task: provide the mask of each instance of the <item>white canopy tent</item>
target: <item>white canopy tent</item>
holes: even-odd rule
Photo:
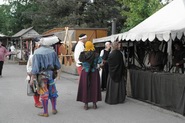
[[[145,41],[148,39],[149,41],[153,41],[156,38],[161,41],[169,41],[170,39],[174,40],[177,37],[179,40],[184,34],[185,36],[185,0],[174,0],[158,11],[152,15],[136,26],[130,30],[126,33],[123,33],[121,38],[122,40],[141,41],[139,40]]]
[[[126,33],[119,33],[121,34],[116,34],[109,36],[95,39],[93,39],[93,43],[98,43],[110,41],[113,42],[116,40],[120,40],[118,41],[122,40],[123,37],[124,39],[123,35],[124,37]]]
[[[0,37],[5,37],[7,35],[4,35],[0,33]]]
[[[110,37],[106,37],[99,39],[95,39],[94,38],[93,43],[105,42],[109,40],[110,41],[122,41],[120,40],[129,41],[145,41],[147,40],[152,41],[156,38],[161,41],[165,41],[168,42],[167,48],[168,58],[169,63],[171,63],[172,56],[172,40],[174,40],[176,38],[181,39],[185,34],[185,0],[174,0],[155,13],[133,28],[126,32],[114,35],[108,36]]]
[[[109,41],[107,40],[114,42],[112,41],[118,40],[118,41],[122,40],[131,41],[145,41],[147,40],[152,41],[156,38],[161,41],[169,41],[170,39],[174,40],[177,37],[179,40],[184,34],[185,36],[185,0],[174,0],[168,4],[164,7],[152,15],[136,26],[127,32],[109,36],[107,37],[96,39],[93,40],[94,43],[104,42]]]

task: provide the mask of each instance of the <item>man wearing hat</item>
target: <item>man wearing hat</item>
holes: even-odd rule
[[[49,46],[59,41],[58,38],[54,37],[47,37],[45,38],[41,38],[37,43],[36,41],[36,45],[39,45],[39,49],[38,47],[34,52],[32,60],[32,64],[31,77],[30,84],[33,84],[34,81],[37,81],[37,90],[38,94],[40,94],[43,107],[44,110],[43,113],[40,113],[39,116],[47,117],[49,116],[48,111],[48,102],[49,98],[51,100],[52,108],[52,113],[55,114],[57,113],[56,106],[56,100],[58,96],[56,88],[54,79],[54,75],[55,71],[60,69],[61,66],[57,55],[56,52]]]
[[[75,48],[74,53],[74,59],[76,63],[77,69],[77,73],[78,71],[79,77],[81,75],[82,67],[80,60],[79,62],[79,57],[82,51],[83,53],[84,49],[84,45],[87,40],[87,35],[85,34],[80,34],[79,36],[79,40]]]

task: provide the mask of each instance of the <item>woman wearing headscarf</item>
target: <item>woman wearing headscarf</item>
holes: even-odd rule
[[[84,51],[81,53],[79,59],[81,63],[82,61],[82,67],[83,67],[80,78],[79,83],[77,98],[77,101],[83,102],[85,105],[84,104],[84,109],[87,110],[88,108],[88,104],[89,102],[93,102],[93,108],[96,109],[97,107],[96,103],[102,100],[101,94],[100,83],[100,78],[99,71],[97,68],[97,64],[100,64],[102,60],[101,59],[99,56],[100,55],[96,53],[95,50],[93,43],[91,41],[87,41],[85,44],[85,51]]]
[[[123,56],[120,50],[120,44],[117,42],[113,42],[112,45],[112,51],[110,53],[108,58],[109,72],[107,83],[107,90],[106,95],[105,102],[109,104],[114,104],[123,103],[125,99],[126,93],[125,83],[124,76],[125,67],[124,65]]]

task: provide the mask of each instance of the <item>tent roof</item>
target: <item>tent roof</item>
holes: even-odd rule
[[[153,41],[156,37],[157,38],[161,41],[163,40],[168,41],[170,38],[175,39],[176,37],[180,39],[184,34],[185,36],[185,0],[174,0],[158,11],[151,16],[146,19],[142,22],[127,32],[122,40],[125,40],[138,41],[140,40],[145,41],[148,39],[149,41]]]
[[[120,41],[121,40],[142,41],[140,40],[145,41],[147,40],[152,41],[156,38],[157,38],[161,41],[169,41],[171,37],[172,41],[173,40],[177,37],[179,40],[184,34],[185,36],[185,0],[174,0],[158,11],[133,28],[127,32],[109,36],[108,37],[98,38],[93,40],[94,43],[104,42],[108,41],[112,41],[112,42],[116,40]]]
[[[100,43],[109,41],[113,42],[117,40],[120,41],[126,37],[127,32],[123,33],[121,33],[112,35],[105,37],[93,39],[93,43]]]
[[[27,32],[33,28],[34,27],[29,27],[31,28],[23,29],[12,36],[13,37],[20,37]]]
[[[14,38],[20,37],[27,38],[32,38],[37,37],[40,35],[32,28],[34,27],[29,27],[31,28],[23,29],[12,36]]]
[[[69,40],[73,41],[77,40],[75,38],[75,30],[68,30],[68,34],[66,40],[68,40],[69,42]],[[62,32],[57,32],[53,34],[58,37],[61,41],[62,42],[64,42],[65,37],[66,33],[66,31],[60,31]]]
[[[6,37],[6,35],[0,34],[0,37]]]

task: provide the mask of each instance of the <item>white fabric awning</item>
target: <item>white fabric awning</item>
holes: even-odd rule
[[[7,35],[0,34],[0,37],[5,37]]]
[[[96,38],[98,39],[93,39],[93,43],[98,43],[110,41],[112,42],[114,40],[112,36],[106,36],[108,37]]]
[[[161,41],[163,40],[165,41],[169,41],[170,38],[174,39],[177,37],[179,40],[185,33],[185,0],[174,0],[158,11],[151,16],[146,19],[142,22],[127,32],[126,36],[124,36],[123,40],[140,41],[140,40],[145,41],[148,39],[149,41],[153,41],[156,37],[157,38]]]
[[[119,34],[115,34],[110,36],[99,38],[93,39],[93,43],[100,43],[109,41],[113,42],[117,40],[118,41],[120,41],[125,38],[125,37],[127,33],[121,33]]]

